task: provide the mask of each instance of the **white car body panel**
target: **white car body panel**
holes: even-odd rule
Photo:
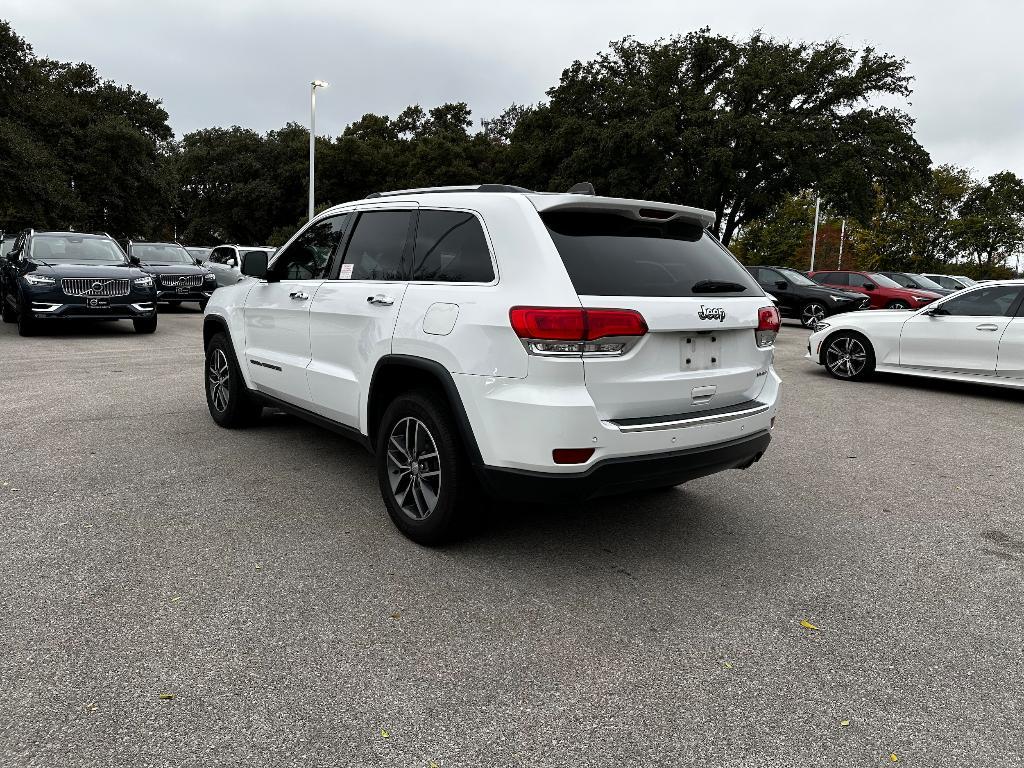
[[[538,211],[567,207],[621,211],[630,207],[661,208],[706,224],[709,213],[688,207],[586,196],[451,191],[443,194],[409,193],[349,203],[320,213],[311,224],[342,212],[389,208],[443,209],[470,212],[479,218],[494,260],[495,278],[491,283],[392,282],[339,280],[265,282],[248,278],[216,291],[205,312],[226,321],[247,385],[369,435],[370,384],[377,364],[385,355],[410,356],[438,363],[451,374],[485,466],[555,474],[582,473],[603,459],[672,452],[718,444],[771,430],[781,383],[772,366],[774,348],[755,345],[758,309],[772,303],[763,293],[741,297],[636,298],[625,296],[579,296]],[[515,306],[618,308],[640,311],[650,331],[622,357],[605,359],[544,357],[528,353],[510,323],[509,310]],[[612,423],[616,419],[688,415],[754,400],[762,407],[755,415],[631,433]],[[552,448],[594,447],[596,453],[584,464],[554,465]],[[686,367],[685,343],[700,334],[706,366]],[[701,305],[725,308],[725,320],[697,319]],[[366,298],[380,293],[395,300],[390,307],[371,307]],[[298,282],[310,299],[299,302],[288,298]],[[264,298],[273,299],[242,313],[239,307]],[[281,372],[250,363],[253,359],[281,367]],[[305,227],[277,252],[283,253]]]
[[[825,327],[812,333],[809,338],[807,358],[822,365],[822,353],[829,338],[839,331],[848,330],[859,332],[870,341],[875,355],[877,371],[1024,389],[1024,316],[938,316],[930,314],[948,301],[995,285],[1024,286],[1024,280],[986,282],[947,296],[916,312],[881,310],[840,315],[828,318]]]

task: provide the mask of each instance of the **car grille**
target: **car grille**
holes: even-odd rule
[[[203,275],[199,274],[195,275],[160,275],[159,278],[162,286],[167,287],[200,287],[203,283]]]
[[[127,296],[130,292],[130,280],[125,279],[62,278],[61,283],[62,289],[65,294],[71,296],[98,297],[108,297]]]

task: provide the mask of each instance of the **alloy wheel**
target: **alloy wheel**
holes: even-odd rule
[[[856,338],[849,336],[841,336],[831,343],[826,352],[826,365],[833,374],[841,378],[853,378],[862,372],[867,362],[867,352],[863,344]]]
[[[229,391],[230,369],[227,357],[222,349],[214,349],[209,361],[207,376],[211,401],[214,407],[219,413],[223,413],[228,406],[230,395]]]
[[[827,316],[827,312],[823,305],[815,302],[812,302],[805,305],[801,313],[802,324],[808,328],[813,328]]]
[[[404,514],[415,521],[423,521],[433,512],[437,504],[442,482],[439,454],[434,439],[426,425],[416,417],[405,417],[398,421],[389,435],[387,455],[387,469],[390,485],[395,501]]]

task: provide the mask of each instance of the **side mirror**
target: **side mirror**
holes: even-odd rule
[[[13,264],[17,263],[21,257],[21,249],[16,250],[11,250],[5,257],[7,261]]]
[[[864,283],[862,287],[866,290],[868,291],[872,291],[876,288],[875,284],[871,283]]]
[[[141,264],[140,258],[134,255],[129,255],[128,258],[129,263],[135,266],[140,266]]]
[[[784,280],[776,281],[775,286],[780,290],[785,290],[788,286],[788,282]]]
[[[915,282],[911,281],[909,281],[907,285],[904,287],[911,289],[916,289],[920,290],[920,288]]]
[[[259,251],[250,251],[242,255],[241,272],[243,275],[260,279],[267,279],[268,256],[265,252]],[[234,259],[230,259],[228,263],[233,265]]]

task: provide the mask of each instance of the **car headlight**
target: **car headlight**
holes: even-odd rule
[[[136,286],[145,288],[148,287],[152,287],[154,284],[153,278],[147,275],[142,277],[136,278],[132,281]]]
[[[914,295],[913,295],[913,297],[916,301],[923,302],[927,302],[933,300],[929,297]]]
[[[210,273],[206,273],[204,279],[207,281],[216,281],[216,277],[211,271]]]
[[[836,302],[847,302],[852,300],[851,298],[842,296],[830,295],[829,298]]]
[[[30,285],[37,286],[52,286],[56,284],[56,279],[52,277],[32,274],[27,274],[23,277]]]
[[[823,321],[819,321],[813,328],[813,333],[817,333],[830,327],[829,323]]]

